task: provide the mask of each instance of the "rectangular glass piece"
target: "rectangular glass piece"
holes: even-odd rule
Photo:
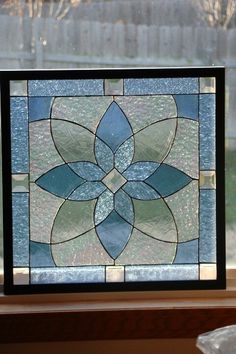
[[[12,166],[12,173],[27,173],[29,169],[28,166],[28,135],[29,137],[28,128],[28,113],[27,98],[23,97],[16,97],[11,99],[11,107],[10,105],[11,113],[11,136]]]
[[[215,93],[216,91],[216,81],[214,77],[210,77],[208,78],[206,77],[202,77],[204,78],[200,78],[200,93]]]
[[[18,80],[16,81],[10,81],[10,95],[13,96],[27,96],[27,81],[25,80]]]
[[[215,171],[200,171],[200,188],[203,189],[215,189],[216,187],[216,175]]]
[[[216,264],[200,264],[200,279],[203,280],[213,280],[217,279],[217,271]]]
[[[29,175],[27,174],[13,174],[12,177],[12,191],[15,192],[28,192],[29,190]]]
[[[30,276],[32,284],[48,284],[79,283],[98,283],[105,282],[105,267],[99,266],[93,266],[95,267],[89,266],[91,267],[72,267],[46,268],[31,268]]]
[[[151,95],[156,94],[193,94],[198,93],[199,89],[198,88],[198,78],[162,78],[158,79],[124,79],[124,89],[125,95],[140,95],[147,94]]]
[[[168,265],[146,266],[125,266],[125,277],[126,281],[131,281],[129,282],[138,281],[167,281],[188,280],[186,281],[193,280],[198,280],[199,276],[198,265]]]
[[[107,266],[106,269],[106,282],[124,282],[124,267],[122,266]]]
[[[103,80],[29,80],[29,96],[91,96],[102,95],[104,94],[103,89]]]
[[[216,194],[215,190],[201,190],[200,193],[200,241],[199,239],[200,247],[200,262],[216,262],[216,209],[215,211]]]
[[[105,95],[123,95],[123,87],[124,83],[123,79],[108,79],[110,80],[105,80]]]
[[[23,267],[29,265],[29,217],[28,219],[29,211],[29,197],[28,193],[12,193],[12,198],[13,220],[13,262],[14,266],[19,266]]]
[[[205,94],[203,95],[199,95],[199,111],[200,133],[200,169],[204,170],[208,170],[215,169],[215,113],[216,115],[215,108],[216,110],[215,101],[215,95],[211,94]]]
[[[29,285],[29,268],[14,268],[13,271],[13,283],[16,285]]]

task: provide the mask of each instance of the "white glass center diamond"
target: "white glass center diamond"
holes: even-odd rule
[[[114,168],[109,174],[104,177],[102,181],[107,187],[108,188],[114,193],[119,189],[125,184],[127,180]]]

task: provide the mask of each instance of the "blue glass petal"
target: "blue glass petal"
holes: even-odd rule
[[[52,169],[47,172],[36,180],[36,184],[47,191],[57,196],[65,198],[69,196],[75,188],[82,184],[84,180],[71,170],[71,169],[67,164],[63,164]]]
[[[95,141],[95,157],[98,164],[104,171],[109,172],[113,167],[113,162],[114,157],[113,153],[109,147],[102,141],[100,139],[96,138]]]
[[[96,227],[97,234],[104,247],[108,253],[113,259],[117,258],[122,251],[125,247],[128,241],[132,231],[132,226],[128,223],[122,218],[114,211],[103,221],[103,222]]]
[[[198,96],[196,95],[176,95],[174,97],[177,105],[178,117],[182,117],[191,118],[195,120],[198,120]]]
[[[85,161],[87,162],[79,162],[69,163],[69,165],[77,175],[78,175],[85,180],[90,181],[97,181],[101,180],[104,176],[105,174],[98,165],[97,165],[93,163],[89,162]]]
[[[51,266],[55,266],[54,262],[53,261],[50,249],[50,245],[49,244],[36,242],[30,241],[30,266],[33,267],[38,267],[43,266],[41,267]]]
[[[51,97],[30,97],[29,100],[29,121],[34,121],[42,119],[46,119],[50,118],[50,112],[53,98]]]
[[[68,199],[71,200],[83,201],[84,200],[89,200],[97,198],[106,188],[104,184],[100,182],[85,182],[85,183],[81,185],[70,195]]]
[[[155,189],[163,197],[165,197],[176,192],[181,189],[189,183],[190,183],[192,179],[187,175],[174,167],[170,166],[166,164],[161,164],[161,165],[152,176],[149,177],[145,182],[147,183]]]
[[[96,132],[96,135],[100,138],[110,147],[114,153],[118,147],[127,139],[132,135],[131,127],[126,117],[123,112],[120,108],[117,103],[113,102],[108,109],[101,120]]]
[[[151,187],[145,183],[143,182],[127,182],[123,188],[126,193],[131,197],[136,199],[145,200],[149,200],[156,199],[160,198],[160,195]]]
[[[138,181],[142,181],[144,180],[154,173],[154,171],[158,168],[160,164],[159,163],[151,162],[138,162],[129,166],[125,172],[123,172],[123,176],[128,180],[130,181],[134,180]]]
[[[176,257],[174,263],[182,263],[180,264],[187,263],[191,264],[195,263],[198,263],[198,240],[192,240],[192,241],[181,243],[178,244],[177,248],[177,252]]]
[[[115,154],[115,166],[117,170],[121,173],[131,164],[133,158],[134,152],[134,138],[132,137],[128,139],[117,149],[117,150]]]
[[[96,225],[102,222],[111,212],[114,208],[114,201],[113,203],[114,196],[112,192],[111,193],[108,189],[103,193],[102,193],[98,199],[96,206],[94,215],[94,219],[95,225]]]
[[[132,224],[133,224],[134,220],[134,213],[132,201],[130,197],[122,190],[119,190],[115,195],[115,209],[119,215],[123,217],[126,221]]]

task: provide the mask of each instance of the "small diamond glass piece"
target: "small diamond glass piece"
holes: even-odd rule
[[[126,179],[114,168],[107,176],[106,175],[102,181],[110,190],[114,193],[120,189],[126,182]]]

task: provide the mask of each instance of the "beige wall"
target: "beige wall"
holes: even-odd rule
[[[91,342],[87,341],[81,342],[72,342],[64,343],[66,342],[40,343],[4,344],[0,345],[0,353],[3,354],[127,354],[194,354],[198,354],[201,352],[195,348],[195,339],[162,339],[160,340],[144,340],[102,341],[95,341]],[[61,336],[59,332],[57,336]]]

